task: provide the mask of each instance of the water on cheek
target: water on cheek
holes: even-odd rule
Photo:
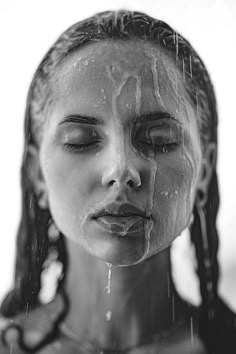
[[[175,232],[177,236],[186,228],[189,222],[191,215],[194,202],[194,195],[196,183],[195,173],[195,169],[194,164],[192,158],[190,158],[189,154],[184,154],[181,161],[179,163],[179,169],[176,174],[179,187],[178,192],[179,190],[179,195],[177,200],[176,211],[176,221]]]
[[[170,156],[170,161],[168,165],[166,160],[159,161],[156,177],[156,195],[154,205],[155,223],[154,221],[152,251],[168,246],[187,226],[190,218],[193,205],[192,191],[195,187],[195,175],[192,163],[185,157],[183,159],[182,154],[176,157],[174,162]]]
[[[179,226],[189,220],[191,211],[193,207],[195,195],[196,185],[199,167],[200,155],[198,151],[198,145],[194,145],[193,141],[188,136],[188,140],[185,145],[184,132],[180,132],[181,137],[180,138],[181,146],[177,155],[173,161],[170,155],[170,163],[166,158],[166,169],[160,178],[163,183],[159,183],[159,187],[158,192],[161,197],[165,198],[166,201],[170,200],[170,210],[173,209],[173,216],[170,220],[175,220],[176,224],[176,230],[179,230]],[[178,236],[179,231],[175,231],[175,236]]]
[[[196,189],[196,185],[199,171],[201,158],[201,153],[199,148],[197,147],[201,145],[188,144],[188,147],[184,145],[183,146],[181,157],[182,161],[183,167],[186,171],[186,174],[188,178],[189,183],[188,184],[190,198],[192,204],[194,201]]]

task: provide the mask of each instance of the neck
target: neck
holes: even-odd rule
[[[170,273],[170,250],[167,249],[137,265],[125,267],[113,267],[98,259],[89,255],[74,243],[68,242],[68,249],[70,261],[66,283],[66,290],[69,298],[70,306],[69,312],[65,322],[66,327],[70,333],[80,341],[92,343],[100,348],[117,349],[123,349],[139,345],[147,340],[153,334],[167,330],[180,318],[180,303],[174,294]]]

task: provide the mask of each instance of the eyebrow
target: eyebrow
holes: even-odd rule
[[[166,119],[171,119],[181,124],[181,122],[175,118],[170,113],[161,111],[153,111],[155,112],[151,112],[139,115],[136,115],[133,120],[135,122],[149,122],[153,121],[168,118]],[[59,125],[72,122],[73,123],[87,124],[96,125],[104,125],[104,121],[99,118],[97,118],[89,116],[76,114],[71,114],[73,115],[66,116],[59,124]]]
[[[59,125],[66,123],[72,122],[73,123],[91,124],[92,125],[104,125],[104,123],[101,119],[84,115],[74,114],[68,116],[59,123]]]
[[[174,116],[167,112],[159,111],[153,111],[155,112],[146,113],[135,117],[135,121],[140,122],[146,122],[158,120],[168,118],[166,119],[171,119],[175,121],[180,123]]]

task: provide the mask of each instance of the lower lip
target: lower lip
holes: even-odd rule
[[[135,215],[131,216],[114,216],[109,215],[105,216],[102,216],[98,218],[94,219],[97,223],[97,224],[101,229],[111,232],[109,233],[126,234],[137,234],[137,232],[143,231],[145,227],[145,223],[147,222],[147,218]]]

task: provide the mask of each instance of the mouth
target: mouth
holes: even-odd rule
[[[100,210],[96,213],[92,215],[92,219],[98,223],[100,227],[104,228],[112,232],[123,233],[129,233],[136,232],[141,229],[143,230],[145,223],[150,219],[143,210],[131,204],[126,203],[122,204],[113,203],[106,206]]]

